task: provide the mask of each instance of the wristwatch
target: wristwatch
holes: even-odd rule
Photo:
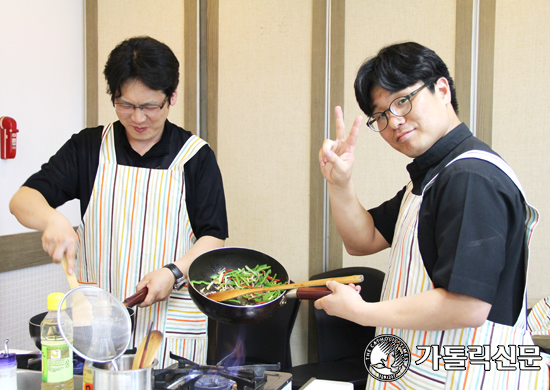
[[[166,268],[170,270],[173,274],[176,280],[175,281],[173,289],[176,290],[180,290],[186,282],[187,281],[185,277],[178,267],[174,264],[170,263],[165,265],[163,268]]]

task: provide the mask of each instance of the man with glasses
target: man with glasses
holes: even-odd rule
[[[527,243],[538,218],[536,210],[527,204],[516,176],[507,164],[487,145],[474,137],[466,125],[459,120],[455,90],[446,65],[435,52],[416,43],[410,42],[386,47],[362,65],[355,80],[356,99],[368,118],[366,124],[396,150],[413,159],[407,167],[411,181],[391,199],[368,211],[360,204],[351,179],[355,145],[362,119],[358,117],[346,137],[342,109],[336,108],[336,140],[325,140],[319,155],[321,170],[328,183],[332,212],[346,249],[351,255],[366,255],[390,248],[390,261],[380,303],[363,302],[353,287],[331,282],[326,285],[335,293],[314,302],[317,308],[365,326],[377,326],[377,335],[392,334],[404,340],[411,349],[413,363],[407,373],[392,383],[403,389],[482,388],[497,388],[500,383],[514,383],[517,388],[548,388],[548,365],[536,360],[538,371],[510,371],[500,371],[485,364],[470,364],[471,347],[488,346],[480,356],[488,362],[501,346],[533,345],[526,323],[526,306]],[[439,356],[445,355],[445,348],[455,347],[454,353],[464,357],[462,370],[452,370],[436,356],[427,356],[437,345]],[[372,376],[366,389],[384,388],[380,374],[391,374],[389,357],[387,364],[368,368]]]
[[[106,126],[85,129],[71,138],[39,171],[28,179],[11,200],[10,210],[24,226],[42,231],[43,248],[57,263],[66,257],[69,272],[74,272],[80,283],[105,289],[122,300],[147,286],[147,297],[136,311],[133,346],[137,346],[145,336],[150,322],[166,336],[158,356],[161,367],[168,365],[169,351],[203,364],[206,362],[206,317],[193,304],[184,285],[189,265],[199,254],[223,246],[228,234],[225,200],[221,175],[213,152],[206,142],[167,120],[170,107],[176,103],[179,74],[179,62],[168,46],[150,37],[137,37],[123,41],[110,53],[104,71],[115,112],[119,120]],[[80,200],[82,221],[76,233],[68,220],[55,208],[75,198]]]

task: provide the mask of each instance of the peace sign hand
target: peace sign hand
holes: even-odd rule
[[[360,127],[362,120],[362,116],[357,116],[346,139],[345,134],[345,125],[343,117],[343,111],[339,105],[335,109],[336,140],[328,139],[324,141],[319,153],[319,158],[321,171],[326,180],[332,185],[337,186],[344,186],[350,181],[352,169],[354,161],[354,150]]]

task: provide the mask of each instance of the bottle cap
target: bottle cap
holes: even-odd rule
[[[47,298],[47,309],[50,311],[56,311],[58,308],[60,303],[64,296],[64,293],[60,293],[56,292],[58,293],[50,293]],[[63,302],[62,309],[65,309],[65,302]]]
[[[0,353],[0,369],[10,368],[17,365],[16,354],[17,353],[10,353],[6,354],[4,353]]]

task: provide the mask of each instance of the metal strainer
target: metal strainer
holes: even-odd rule
[[[75,288],[66,293],[59,305],[57,316],[60,332],[65,341],[73,348],[74,352],[83,358],[98,363],[112,362],[116,370],[115,360],[127,350],[131,337],[131,320],[127,308],[111,294],[97,287],[84,286]],[[65,302],[65,311],[72,321],[72,324],[61,324],[61,315],[63,308]]]

